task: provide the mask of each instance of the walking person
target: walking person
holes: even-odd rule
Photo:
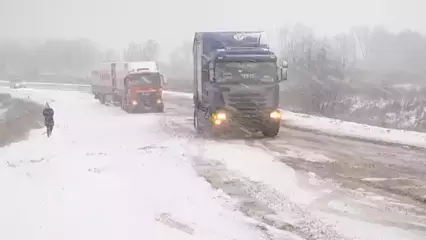
[[[54,125],[54,111],[47,102],[45,105],[45,107],[43,110],[43,115],[45,119],[45,124],[47,131],[47,136],[50,137],[52,133]]]

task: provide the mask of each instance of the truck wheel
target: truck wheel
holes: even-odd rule
[[[201,126],[200,126],[198,114],[198,110],[196,109],[194,109],[194,116],[193,120],[195,131],[196,129],[197,134],[202,134],[204,132]]]
[[[127,103],[125,103],[123,109],[125,112],[129,113],[133,113],[133,110],[129,107]]]
[[[265,137],[272,137],[272,138],[277,136],[279,132],[280,128],[280,125],[278,124],[272,124],[274,125],[266,126],[265,125],[265,129],[261,131]]]
[[[162,113],[164,112],[164,104],[161,104],[161,105],[157,107],[157,112]]]
[[[106,98],[104,94],[101,94],[99,97],[100,102],[101,104],[105,104],[106,102]]]
[[[129,107],[126,103],[124,106],[124,111],[128,113],[133,113],[133,111],[134,113],[133,108]]]
[[[121,103],[121,109],[126,111],[126,103],[127,103],[125,99],[126,98],[122,98]]]

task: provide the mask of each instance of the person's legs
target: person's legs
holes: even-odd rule
[[[47,128],[47,136],[50,137],[52,133],[53,129],[53,125],[48,125]]]

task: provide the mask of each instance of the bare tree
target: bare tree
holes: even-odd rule
[[[155,40],[149,39],[151,40],[146,41],[143,46],[141,52],[143,60],[148,60],[153,61],[157,60],[159,51],[159,44]]]
[[[352,33],[357,42],[362,55],[364,59],[366,58],[369,52],[369,48],[370,30],[368,27],[363,27],[357,26],[359,27],[353,27],[351,30]]]

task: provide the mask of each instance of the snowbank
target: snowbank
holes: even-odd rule
[[[391,143],[426,148],[426,133],[384,128],[350,122],[346,122],[341,120],[322,117],[313,116],[305,114],[296,113],[282,110],[284,125],[314,130],[338,136],[343,136],[372,141],[379,142]]]
[[[346,122],[341,120],[303,114],[282,110],[283,120],[283,124],[286,126],[297,127],[299,128],[313,130],[337,136],[349,137],[363,140],[367,140],[376,142],[380,142],[398,144],[417,147],[426,148],[426,133],[384,128],[350,122]],[[179,97],[186,98],[192,98],[192,94],[177,92],[165,91],[165,93]]]

